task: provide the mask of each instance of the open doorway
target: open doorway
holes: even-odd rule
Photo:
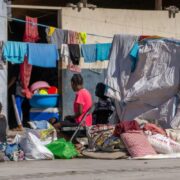
[[[20,69],[20,65],[18,64],[13,65],[15,64],[8,63],[8,119],[9,129],[13,129],[17,127],[17,119],[16,117],[12,99],[12,95],[17,93],[17,82],[19,81]],[[12,11],[13,17],[14,17],[25,20],[25,16],[33,17],[33,18],[37,17],[38,21],[38,23],[43,24],[48,26],[57,27],[58,25],[58,11],[56,10],[40,10],[34,9],[32,10],[16,9]],[[30,85],[37,81],[45,81],[52,86],[58,87],[58,66],[55,68],[45,68],[34,66],[32,66],[32,69],[29,86]],[[14,21],[9,21],[8,26],[8,41],[12,41],[23,42],[23,38],[25,30],[25,23],[20,22],[16,21],[12,20]],[[30,119],[29,120],[30,107],[28,98],[24,98],[22,105],[23,122],[23,126],[28,127],[28,123],[27,123]],[[45,27],[42,27],[38,26],[39,38],[40,39],[36,42],[39,43],[47,43],[46,33],[45,31]]]

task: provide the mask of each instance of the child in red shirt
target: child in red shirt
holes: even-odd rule
[[[57,129],[58,129],[63,126],[76,126],[81,122],[83,117],[88,110],[92,105],[92,99],[91,95],[89,91],[83,87],[83,79],[81,75],[79,74],[74,74],[72,78],[71,79],[71,86],[76,95],[74,102],[74,115],[66,116],[64,121],[60,122],[59,123],[55,121],[53,123],[53,119],[50,120],[50,123]],[[91,114],[87,116],[85,122],[85,126],[91,126],[92,124],[92,114]]]

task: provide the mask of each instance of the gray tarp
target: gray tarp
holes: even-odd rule
[[[175,95],[179,92],[180,72],[180,47],[177,43],[165,41],[160,39],[156,40],[150,40],[140,45],[137,65],[135,71],[131,73],[132,60],[129,54],[132,47],[137,37],[128,35],[115,35],[113,41],[109,64],[108,68],[107,75],[105,82],[109,87],[107,95],[116,99],[119,103],[119,109],[118,107],[119,116],[121,120],[131,120],[143,114],[144,117],[147,114],[158,121],[163,127],[177,127],[178,121],[176,116],[176,123],[174,123],[175,119],[175,111],[176,101]],[[154,109],[156,109],[156,113],[154,113]]]

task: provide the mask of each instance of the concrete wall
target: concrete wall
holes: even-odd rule
[[[84,31],[88,33],[111,37],[115,34],[123,34],[146,35],[158,35],[166,37],[180,38],[180,14],[176,14],[176,18],[168,18],[168,11],[148,11],[128,10],[106,9],[97,9],[95,10],[83,9],[79,12],[70,8],[62,8],[62,28],[65,29],[77,31]],[[106,68],[107,68],[108,62],[92,64],[84,63],[82,59],[80,66],[81,66],[82,70],[82,74],[84,78],[85,83],[85,87],[90,90],[92,94],[94,94],[94,90],[97,82],[104,80]],[[67,114],[72,113],[72,109],[73,93],[71,89],[69,81],[72,74],[64,66],[63,73],[63,115]],[[112,38],[97,37],[88,35],[87,43],[97,43],[112,42]],[[96,69],[102,69],[103,73],[97,75],[97,74],[89,70],[89,69],[93,67]]]
[[[130,34],[140,35],[144,34],[153,35],[158,35],[168,37],[180,38],[180,13],[176,14],[176,18],[168,18],[168,11],[149,11],[129,10],[107,9],[98,9],[94,10],[84,9],[79,12],[70,8],[63,8],[62,15],[62,22],[63,28],[70,29],[78,31],[85,31],[90,33],[94,33],[102,35],[111,36],[115,34],[123,33]],[[107,38],[96,38],[89,36],[88,42],[107,42]]]
[[[1,64],[0,69],[0,101],[3,105],[3,111],[7,116],[7,66],[3,64]],[[7,20],[4,18],[0,17],[0,41],[6,41],[7,39]],[[7,16],[7,12],[6,5],[3,0],[0,0],[0,16]]]

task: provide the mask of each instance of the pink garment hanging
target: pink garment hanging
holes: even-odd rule
[[[69,29],[68,34],[68,44],[80,44],[80,37],[78,32],[70,31]]]
[[[32,65],[28,64],[28,60],[26,56],[23,63],[23,64],[20,65],[20,76],[22,84],[23,92],[23,93],[26,97],[26,98],[30,99],[32,97],[32,93],[30,91],[28,87],[29,85],[32,69]],[[38,26],[37,27],[38,20],[37,18],[33,18],[26,16],[26,20],[27,22],[25,28],[24,38],[23,41],[26,42],[37,42],[35,41],[39,40]],[[28,23],[29,22],[31,23]]]
[[[30,99],[32,97],[32,93],[30,91],[28,87],[29,85],[31,75],[32,69],[32,65],[28,64],[28,61],[27,56],[26,56],[23,63],[20,65],[20,76],[22,84],[23,90],[22,89],[23,94],[27,97],[26,98]]]
[[[68,64],[67,69],[73,72],[75,72],[80,73],[81,71],[81,70],[77,65],[73,65],[72,63],[70,64]]]
[[[35,41],[39,40],[38,26],[37,27],[38,20],[37,18],[33,18],[28,16],[26,16],[26,22],[27,22],[26,24],[24,36],[24,42],[37,42]]]

